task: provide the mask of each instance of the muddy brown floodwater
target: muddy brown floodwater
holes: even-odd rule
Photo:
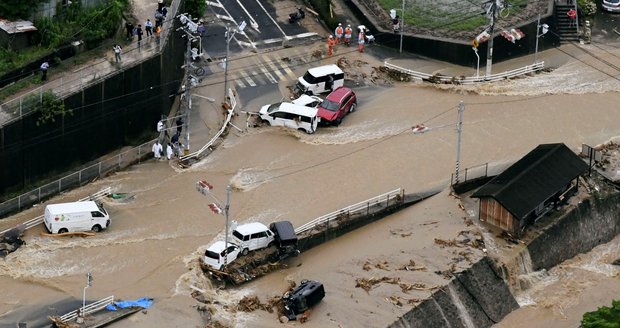
[[[223,238],[224,219],[211,213],[207,204],[213,201],[195,192],[195,181],[205,179],[215,186],[214,195],[224,201],[226,184],[233,186],[231,217],[240,222],[290,220],[297,226],[328,212],[399,187],[411,193],[448,183],[455,164],[456,135],[453,126],[459,101],[465,102],[461,167],[516,160],[541,143],[563,142],[576,151],[584,143],[596,145],[620,134],[617,81],[574,61],[570,70],[558,70],[518,80],[466,88],[407,83],[384,87],[371,85],[357,89],[360,104],[356,112],[346,118],[341,126],[324,128],[313,135],[266,127],[228,136],[224,144],[202,162],[184,171],[169,163],[152,160],[60,196],[52,201],[70,200],[108,186],[136,196],[129,202],[105,201],[113,219],[112,228],[94,237],[61,239],[38,236],[44,227],[38,227],[27,233],[25,246],[0,261],[0,316],[31,305],[48,304],[67,296],[81,299],[85,272],[92,272],[95,280],[87,295],[90,300],[113,295],[124,300],[146,296],[155,298],[155,305],[145,314],[139,313],[110,327],[197,327],[205,325],[190,295],[190,284],[205,290],[207,295],[217,302],[214,318],[230,327],[278,327],[276,315],[261,310],[247,313],[230,310],[242,296],[257,295],[262,301],[285,290],[287,280],[318,279],[326,285],[327,297],[314,310],[305,327],[384,327],[408,310],[409,305],[397,306],[389,298],[396,295],[402,299],[428,297],[428,290],[403,295],[398,285],[382,284],[368,292],[355,286],[355,279],[396,275],[397,268],[412,261],[429,269],[414,277],[429,287],[446,281],[432,269],[446,267],[454,251],[434,245],[433,238],[451,239],[466,227],[456,201],[445,192],[396,214],[304,253],[293,261],[290,268],[227,291],[215,290],[195,268],[199,257],[213,240]],[[576,314],[560,318],[568,326],[575,326],[586,301],[594,306],[608,305],[611,294],[620,292],[617,274],[600,279],[607,284],[578,290],[566,297],[586,300],[562,305],[562,311]],[[522,311],[535,322],[560,326],[544,300],[536,299],[537,305]],[[0,229],[41,213],[42,206],[0,222]],[[432,127],[450,126],[421,135],[412,135],[408,129],[419,122]],[[500,327],[521,327],[517,314],[509,316]],[[388,262],[388,270],[376,267],[367,272],[363,264]],[[356,54],[357,59],[380,65],[367,55]],[[404,282],[416,282],[410,273],[400,274]],[[480,251],[471,248],[471,258],[481,257]],[[559,282],[554,289],[571,288]],[[618,253],[617,240],[610,252]],[[243,117],[238,118],[237,126],[244,126]],[[579,273],[587,281],[589,271]]]

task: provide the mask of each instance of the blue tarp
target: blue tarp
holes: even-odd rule
[[[141,298],[136,300],[130,301],[117,301],[110,304],[106,306],[106,309],[110,311],[116,311],[117,309],[121,309],[129,307],[139,307],[147,309],[148,308],[152,305],[154,299],[145,297],[146,298]]]

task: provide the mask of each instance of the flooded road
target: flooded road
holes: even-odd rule
[[[327,297],[314,311],[307,327],[387,326],[407,310],[408,306],[396,306],[385,299],[399,292],[397,285],[383,285],[368,292],[355,287],[355,278],[396,274],[397,268],[412,259],[429,269],[416,275],[400,273],[407,282],[420,281],[431,287],[446,282],[432,270],[447,265],[453,252],[433,245],[433,238],[454,238],[459,231],[466,228],[455,200],[446,192],[387,218],[303,254],[289,268],[228,292],[216,291],[196,268],[196,263],[208,245],[216,239],[223,239],[224,217],[210,212],[208,206],[213,200],[195,191],[196,180],[207,180],[214,186],[213,195],[223,201],[227,184],[233,186],[231,218],[240,222],[290,220],[296,227],[321,215],[399,187],[414,192],[448,184],[455,165],[456,137],[454,126],[459,101],[465,102],[461,162],[461,168],[487,163],[494,164],[517,159],[541,143],[563,142],[576,151],[584,143],[596,145],[620,134],[617,82],[575,63],[589,81],[596,81],[598,91],[564,93],[558,83],[568,80],[563,70],[494,85],[443,90],[430,85],[398,84],[391,87],[371,85],[355,89],[359,98],[357,111],[345,118],[341,126],[323,128],[313,135],[270,127],[251,129],[246,133],[230,133],[223,145],[197,165],[183,171],[167,161],[149,161],[86,186],[94,191],[111,185],[115,192],[127,192],[136,196],[131,202],[105,201],[113,221],[110,229],[91,238],[53,238],[38,236],[45,228],[39,227],[28,232],[25,246],[0,261],[0,315],[16,313],[30,305],[47,303],[69,296],[81,299],[85,272],[93,273],[94,283],[87,293],[89,300],[114,295],[125,300],[146,296],[155,298],[155,304],[146,315],[139,313],[110,327],[168,327],[172,317],[176,327],[198,327],[202,321],[189,294],[191,285],[203,289],[221,304],[232,304],[245,295],[257,294],[264,300],[285,290],[287,280],[310,278],[322,281],[327,287]],[[277,321],[276,315],[261,311],[249,313],[219,311],[216,317],[231,326],[273,327]],[[282,98],[280,90],[276,88],[244,101],[243,108],[255,108]],[[366,261],[377,263],[383,259],[390,264],[390,270],[365,271],[361,268]],[[421,135],[412,135],[409,129],[418,122],[437,129]],[[528,316],[541,323],[552,314],[529,307]],[[591,306],[608,305],[610,293],[599,296],[588,295]],[[380,63],[364,54],[350,55],[377,67]],[[401,298],[425,298],[429,290],[410,294],[399,294]],[[77,190],[58,197],[54,202],[76,198]],[[246,118],[242,115],[235,119],[236,126],[244,126]],[[31,217],[42,214],[40,207],[29,211]],[[0,222],[0,229],[15,221]],[[296,73],[301,74],[305,68],[298,66]],[[565,320],[575,326],[574,317]],[[473,250],[472,258],[482,256]]]

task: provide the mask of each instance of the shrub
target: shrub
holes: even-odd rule
[[[620,328],[620,300],[613,300],[612,303],[612,307],[608,307],[604,306],[593,312],[588,312],[584,314],[580,325],[584,328]]]

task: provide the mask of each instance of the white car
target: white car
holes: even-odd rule
[[[237,243],[242,250],[242,255],[246,255],[250,251],[256,250],[268,247],[274,244],[274,234],[268,227],[261,223],[257,222],[245,224],[239,226],[233,230],[232,235],[233,240]]]
[[[292,104],[299,105],[314,108],[315,108],[324,101],[323,100],[323,99],[317,96],[313,96],[304,94],[302,95],[296,99],[291,101]]]
[[[236,260],[241,250],[238,245],[229,242],[227,252],[225,249],[225,241],[218,241],[213,244],[205,251],[204,262],[207,265],[217,270],[221,270],[225,262],[229,264]]]

